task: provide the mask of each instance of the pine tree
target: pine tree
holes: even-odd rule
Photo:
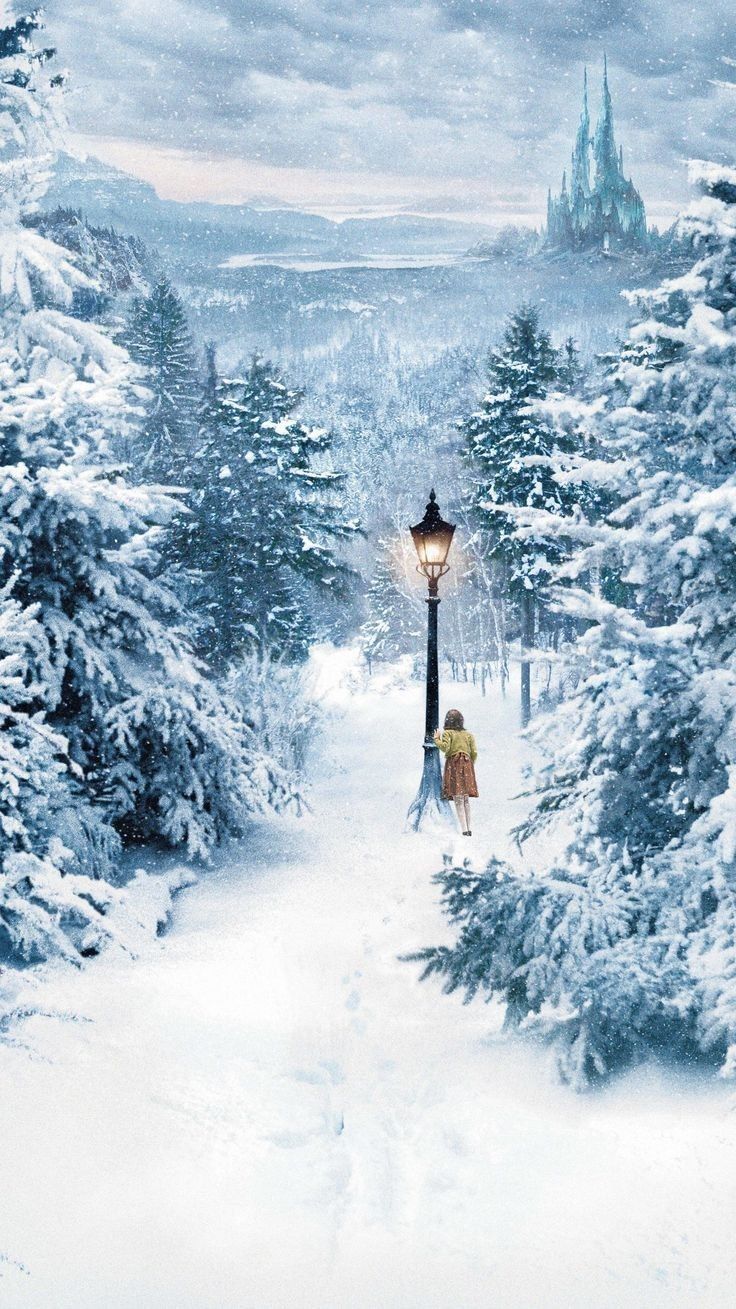
[[[509,319],[500,348],[492,352],[489,361],[489,388],[479,409],[463,425],[466,458],[470,469],[469,503],[472,516],[486,538],[483,552],[496,561],[502,572],[502,585],[520,615],[522,655],[534,646],[537,612],[552,568],[561,558],[560,544],[521,536],[511,509],[522,506],[569,516],[575,503],[574,494],[554,479],[554,457],[569,445],[569,434],[560,435],[537,405],[557,382],[559,361],[548,334],[540,325],[538,309],[525,304]],[[522,723],[528,722],[530,714],[530,670],[528,658],[522,658],[521,679]]]
[[[33,15],[0,32],[0,534],[0,671],[3,744],[0,756],[0,952],[24,959],[91,953],[110,932],[104,917],[116,894],[102,879],[114,873],[120,833],[129,839],[187,845],[192,854],[203,854],[221,834],[242,830],[246,817],[270,794],[269,771],[235,706],[223,702],[193,661],[183,630],[186,620],[174,596],[157,579],[161,540],[179,502],[153,488],[128,484],[109,451],[134,430],[137,375],[128,355],[98,327],[70,316],[75,287],[90,284],[66,251],[25,225],[43,191],[60,119],[58,80],[44,72],[52,51],[34,51],[32,39],[40,20]]]
[[[421,647],[424,632],[423,617],[420,606],[423,598],[418,595],[411,596],[397,574],[397,544],[381,540],[377,543],[380,554],[372,574],[366,597],[368,616],[360,628],[361,645],[370,666],[374,660],[391,660],[408,653],[416,653]]]
[[[198,381],[193,347],[182,302],[166,278],[161,276],[148,296],[134,300],[126,337],[126,343],[133,359],[144,369],[146,385],[150,394],[146,402],[142,433],[143,451],[141,460],[135,462],[140,476],[166,483],[186,485],[191,475],[191,451],[198,399]]]
[[[343,479],[330,466],[331,435],[325,430],[308,427],[295,416],[302,394],[288,387],[276,367],[256,357],[241,377],[211,381],[201,418],[198,448],[195,455],[191,520],[183,525],[181,551],[191,562],[193,601],[200,616],[202,649],[220,667],[251,646],[291,659],[302,658],[315,636],[329,625],[325,617],[345,598],[352,573],[338,560],[334,547],[354,535],[355,525],[343,517],[336,497]]]
[[[573,391],[580,382],[582,374],[579,351],[573,336],[568,336],[565,341],[561,351],[561,357],[557,372],[557,381],[564,390],[569,392]]]
[[[582,676],[577,691],[538,731],[549,760],[538,778],[535,807],[519,835],[544,837],[540,859],[559,823],[567,836],[562,852],[532,877],[495,865],[478,878],[449,868],[442,876],[450,914],[461,929],[457,944],[448,950],[423,952],[427,968],[446,977],[447,985],[504,997],[511,1022],[547,1011],[545,1023],[556,1034],[566,1075],[582,1085],[653,1051],[714,1059],[729,1074],[736,1071],[736,571],[736,170],[700,165],[698,175],[703,195],[687,214],[682,227],[695,243],[698,259],[689,273],[639,297],[643,316],[608,383],[598,439],[608,458],[588,470],[619,502],[602,522],[581,522],[579,550],[562,571],[584,577],[603,558],[622,580],[616,603],[579,591],[566,593],[566,604],[589,625],[574,654]]]

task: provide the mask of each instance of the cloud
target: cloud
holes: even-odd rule
[[[297,175],[309,202],[309,176],[332,176],[336,208],[347,205],[359,179],[362,204],[373,180],[376,204],[405,188],[407,203],[439,204],[448,191],[458,200],[467,189],[468,209],[517,197],[518,211],[540,212],[547,184],[555,184],[568,157],[577,119],[583,63],[598,70],[607,49],[620,136],[634,177],[652,206],[664,212],[686,194],[682,157],[727,151],[735,132],[736,96],[712,84],[722,72],[721,56],[736,52],[736,27],[731,0],[711,0],[697,11],[687,0],[209,0],[106,0],[47,0],[49,31],[73,77],[69,108],[73,128],[89,142],[98,137],[131,144],[131,158],[147,148],[151,162],[168,157],[165,186],[171,187],[171,151],[185,170],[180,188],[201,186],[205,163],[226,169],[217,186],[227,185],[228,159],[240,178],[266,169],[270,187],[294,200],[291,183]]]

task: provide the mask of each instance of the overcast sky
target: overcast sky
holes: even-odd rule
[[[45,7],[50,34],[71,77],[68,109],[77,145],[153,183],[163,197],[237,202],[266,195],[337,217],[356,212],[438,212],[491,220],[537,222],[543,213],[547,184],[558,185],[578,121],[583,65],[590,67],[593,111],[597,110],[603,52],[607,51],[618,138],[623,145],[626,167],[644,195],[650,218],[668,222],[687,194],[684,161],[690,157],[732,159],[736,156],[736,92],[716,84],[736,77],[724,59],[736,55],[736,5],[730,0],[371,0],[47,0]]]

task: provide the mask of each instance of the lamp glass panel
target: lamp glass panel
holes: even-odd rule
[[[448,555],[452,534],[442,530],[434,533],[425,535],[426,562],[436,564],[444,564]]]
[[[428,562],[427,555],[427,538],[426,534],[417,529],[412,529],[412,536],[420,563],[424,565]]]

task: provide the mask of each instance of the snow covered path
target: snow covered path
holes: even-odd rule
[[[332,690],[330,726],[320,749],[311,818],[264,826],[178,900],[173,929],[135,962],[109,954],[78,973],[56,969],[47,983],[49,1016],[23,1024],[24,1046],[0,1047],[1,1180],[0,1191],[0,1304],[5,1309],[485,1309],[693,1309],[731,1306],[736,1268],[732,1231],[736,1210],[736,1115],[732,1088],[641,1072],[599,1096],[577,1097],[557,1085],[545,1054],[499,1037],[497,1013],[480,1003],[466,1008],[396,958],[404,951],[448,938],[430,876],[441,863],[442,842],[402,833],[404,813],[418,780],[422,688],[374,678],[368,689]],[[463,686],[446,692],[465,712],[479,739],[481,789],[473,858],[504,849],[519,780],[513,705]]]

